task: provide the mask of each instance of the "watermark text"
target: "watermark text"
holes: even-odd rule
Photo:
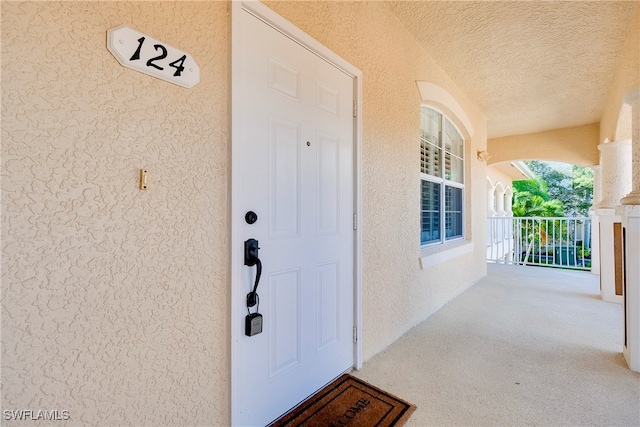
[[[3,416],[4,420],[9,421],[65,421],[70,419],[70,414],[68,410],[32,410],[3,410]]]

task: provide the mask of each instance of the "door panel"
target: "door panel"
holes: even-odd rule
[[[270,237],[276,238],[299,237],[300,209],[300,190],[301,156],[299,143],[300,139],[300,125],[277,118],[270,118],[270,125],[269,152],[270,185],[269,192],[271,227]]]
[[[354,210],[354,121],[352,115],[354,87],[353,78],[244,10],[239,20],[241,41],[239,54],[235,56],[240,84],[234,84],[234,103],[239,101],[241,108],[234,108],[233,165],[234,212],[242,212],[241,218],[234,218],[232,227],[241,229],[241,240],[256,238],[259,242],[259,256],[262,261],[262,278],[258,287],[259,303],[256,307],[263,316],[263,332],[250,337],[243,334],[246,313],[232,317],[234,365],[240,366],[233,371],[234,425],[264,425],[277,418],[353,365],[355,348],[352,337],[354,321],[354,247],[355,233],[352,226]],[[252,290],[255,278],[255,267],[233,265],[239,272],[232,286],[232,305],[246,308],[246,294]],[[253,224],[244,223],[244,212],[254,211],[259,219]]]
[[[334,234],[339,233],[340,206],[340,165],[339,152],[340,142],[337,136],[319,133],[317,139],[319,153],[318,158],[318,178],[317,176],[318,187],[317,191],[318,195],[318,225],[317,234],[321,235]]]
[[[289,96],[296,100],[300,100],[299,96],[300,80],[300,71],[290,66],[283,63],[272,57],[269,57],[269,83],[270,88],[284,95]]]
[[[290,368],[300,363],[301,349],[301,325],[302,321],[300,310],[300,270],[295,270],[270,274],[269,287],[270,313],[278,313],[271,317],[273,324],[268,328],[269,334],[269,351],[270,361],[269,378],[273,378]]]
[[[340,268],[339,261],[335,260],[317,266],[317,317],[316,321],[317,325],[317,351],[320,352],[338,342],[340,330],[340,312],[339,308],[340,296],[340,287],[339,278]]]

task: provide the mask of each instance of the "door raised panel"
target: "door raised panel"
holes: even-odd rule
[[[317,108],[321,110],[332,114],[338,117],[340,113],[339,108],[340,102],[339,95],[339,91],[335,90],[325,83],[317,82]]]
[[[300,71],[270,56],[269,61],[269,87],[275,91],[300,102]]]
[[[324,133],[318,133],[318,165],[317,169],[318,173],[317,183],[318,187],[317,192],[318,196],[317,233],[320,235],[335,234],[339,234],[340,194],[340,153],[339,146],[340,142],[338,137]]]
[[[339,293],[340,289],[339,278],[340,264],[338,260],[317,265],[317,278],[316,282],[317,290],[317,351],[319,352],[327,348],[338,341],[339,337],[340,315],[339,304],[340,298]]]
[[[283,238],[298,237],[300,232],[300,187],[301,183],[300,148],[300,125],[278,118],[270,117],[270,141],[269,146],[270,152],[269,156],[270,164],[269,170],[270,178],[270,238]]]
[[[272,378],[277,376],[300,363],[301,351],[301,318],[300,305],[301,283],[301,273],[299,269],[271,274],[269,278],[269,321],[272,322],[269,328],[269,377]]]

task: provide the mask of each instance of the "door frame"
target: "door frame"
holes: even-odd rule
[[[230,278],[228,320],[230,377],[229,386],[231,426],[238,410],[235,395],[238,389],[236,383],[241,377],[237,354],[242,333],[237,327],[235,331],[233,319],[242,318],[246,315],[246,308],[241,301],[234,301],[232,287],[240,285],[243,262],[243,251],[242,232],[244,213],[239,211],[240,197],[233,183],[237,182],[240,166],[233,163],[239,160],[239,147],[232,142],[239,126],[238,116],[241,106],[237,100],[238,89],[242,83],[239,78],[238,59],[240,45],[239,20],[242,13],[249,12],[283,34],[339,69],[354,79],[354,93],[355,107],[353,148],[354,166],[353,172],[354,192],[354,251],[353,255],[354,275],[354,323],[357,333],[354,345],[354,355],[353,366],[357,369],[362,368],[362,194],[361,187],[362,165],[361,151],[362,141],[362,72],[358,69],[257,0],[230,1],[230,25],[231,29],[230,48],[231,67],[230,80],[231,94],[230,98],[231,126],[230,137],[229,212],[230,263],[228,273]]]

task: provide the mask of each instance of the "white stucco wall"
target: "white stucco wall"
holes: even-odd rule
[[[55,425],[227,425],[229,420],[228,259],[228,69],[228,19],[226,2],[2,2],[2,409],[68,409],[71,419]],[[474,154],[487,146],[485,119],[416,43],[381,2],[283,2],[268,5],[363,71],[363,240],[364,359],[373,356],[485,274],[486,167]],[[421,100],[416,81],[431,81],[448,91],[465,111],[475,130],[467,142],[466,235],[476,243],[472,252],[424,270],[420,266],[419,229],[419,111]],[[185,89],[121,67],[106,49],[106,31],[122,23],[190,53],[201,67],[201,82],[192,89]],[[149,169],[149,190],[138,190],[138,169]]]

